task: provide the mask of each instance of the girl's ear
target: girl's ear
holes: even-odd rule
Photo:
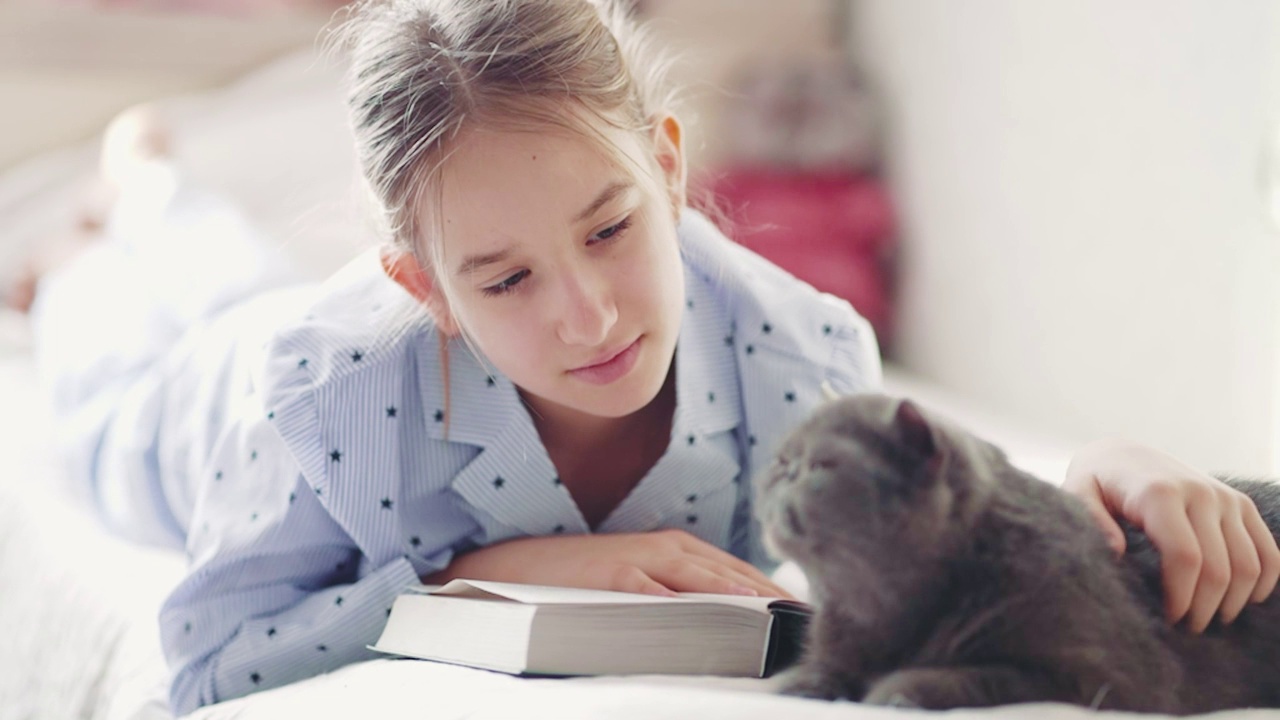
[[[389,246],[381,248],[380,256],[381,264],[387,276],[397,283],[424,306],[441,332],[448,336],[458,335],[458,327],[455,319],[449,310],[447,301],[429,272],[418,261],[412,253]]]
[[[663,172],[670,197],[677,212],[685,206],[687,173],[684,157],[683,130],[679,121],[674,115],[666,114],[659,120],[654,130],[655,156]]]

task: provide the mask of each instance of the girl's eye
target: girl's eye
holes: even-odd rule
[[[514,274],[494,285],[483,288],[482,291],[486,296],[499,296],[513,292],[521,281],[529,274],[529,270],[521,270]]]
[[[631,225],[632,219],[630,215],[619,222],[600,231],[593,236],[593,240],[597,242],[604,242],[621,237]]]

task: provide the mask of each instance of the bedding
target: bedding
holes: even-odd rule
[[[106,533],[83,499],[62,483],[51,450],[49,416],[42,410],[36,375],[18,317],[0,318],[0,720],[55,718],[106,720],[167,720],[166,677],[155,617],[168,588],[180,578],[185,560],[177,553],[132,544]],[[356,186],[333,71],[309,52],[277,62],[228,89],[164,102],[176,130],[178,157],[203,183],[238,202],[288,248],[307,272],[322,276],[370,240],[352,191]],[[410,660],[377,659],[277,689],[197,710],[196,719],[360,716],[495,719],[527,718],[653,720],[660,718],[850,720],[916,717],[920,712],[772,696],[769,680],[653,676],[562,680],[522,679],[484,671]],[[23,248],[57,230],[69,217],[68,206],[95,159],[96,147],[90,143],[45,156],[0,176],[0,268],[10,267]],[[1006,447],[1015,461],[1045,478],[1061,478],[1067,458],[1063,443],[1036,435],[905,373],[887,371],[888,391],[912,396]],[[1077,720],[1114,715],[1058,705],[952,712],[950,718],[1018,718],[1034,714],[1046,720]],[[1275,711],[1242,711],[1214,716],[1242,720],[1280,717]]]
[[[183,559],[178,553],[131,544],[107,533],[84,504],[59,483],[49,446],[47,416],[41,410],[33,366],[25,353],[13,352],[0,359],[0,396],[6,400],[0,419],[0,639],[0,719],[79,718],[98,720],[170,720],[165,699],[166,684],[155,617],[167,588],[181,576]],[[527,718],[655,720],[660,718],[854,720],[919,716],[919,711],[814,701],[769,694],[772,680],[650,676],[561,680],[522,679],[491,672],[412,660],[376,659],[292,685],[200,709],[188,717],[200,719],[359,716],[390,717],[426,714],[431,718],[469,720]],[[1024,717],[1033,713],[1045,720],[1076,720],[1114,716],[1059,704],[951,712],[953,720]],[[891,371],[888,383],[890,391],[908,389],[923,402],[958,411],[957,401],[916,380]],[[1214,716],[1243,720],[1280,717],[1277,711],[1242,711]],[[1026,458],[1050,459],[1028,444]],[[993,431],[992,419],[970,414]],[[1012,445],[1015,456],[1025,446]]]

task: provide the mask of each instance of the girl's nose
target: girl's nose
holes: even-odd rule
[[[569,273],[563,285],[565,302],[558,326],[558,334],[561,341],[570,345],[596,346],[605,342],[618,318],[617,308],[613,301],[611,288],[607,279],[588,273]]]

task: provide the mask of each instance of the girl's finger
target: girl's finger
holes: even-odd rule
[[[1069,487],[1064,484],[1065,488],[1078,497],[1085,505],[1097,525],[1103,533],[1109,546],[1118,554],[1123,553],[1126,547],[1126,542],[1124,533],[1104,501],[1101,488],[1094,476],[1077,481],[1073,481]]]
[[[1229,556],[1230,580],[1217,613],[1223,623],[1229,623],[1235,620],[1254,592],[1258,582],[1261,564],[1255,542],[1249,534],[1239,513],[1231,512],[1224,515],[1221,526],[1227,552]]]
[[[1200,574],[1202,559],[1200,546],[1182,503],[1172,504],[1172,495],[1162,495],[1159,500],[1144,508],[1141,526],[1160,553],[1166,616],[1169,622],[1178,622],[1186,615],[1191,606]]]
[[[677,595],[673,589],[649,576],[646,572],[635,566],[631,566],[615,575],[612,589],[622,592],[627,592],[671,597]]]
[[[686,557],[667,562],[656,572],[649,570],[653,577],[664,585],[680,592],[745,595],[757,594],[755,589],[741,584],[737,581],[712,570]]]
[[[1270,597],[1280,579],[1280,552],[1274,535],[1259,514],[1255,504],[1246,495],[1241,510],[1241,517],[1244,528],[1252,540],[1260,561],[1260,573],[1250,600],[1254,602],[1261,602]]]
[[[758,578],[759,581],[769,582],[767,576],[753,565],[733,555],[690,534],[682,533],[681,548],[691,554],[707,558],[725,566],[730,567],[745,575]]]
[[[766,578],[761,579],[756,577],[745,575],[732,568],[701,557],[691,556],[693,562],[742,586],[756,591],[760,596],[769,597],[794,598],[782,588]]]
[[[1223,533],[1221,513],[1217,507],[1209,507],[1210,503],[1197,503],[1193,501],[1187,508],[1187,514],[1200,548],[1201,561],[1199,575],[1187,617],[1189,630],[1196,633],[1202,632],[1210,623],[1220,607],[1231,580],[1231,561]]]

